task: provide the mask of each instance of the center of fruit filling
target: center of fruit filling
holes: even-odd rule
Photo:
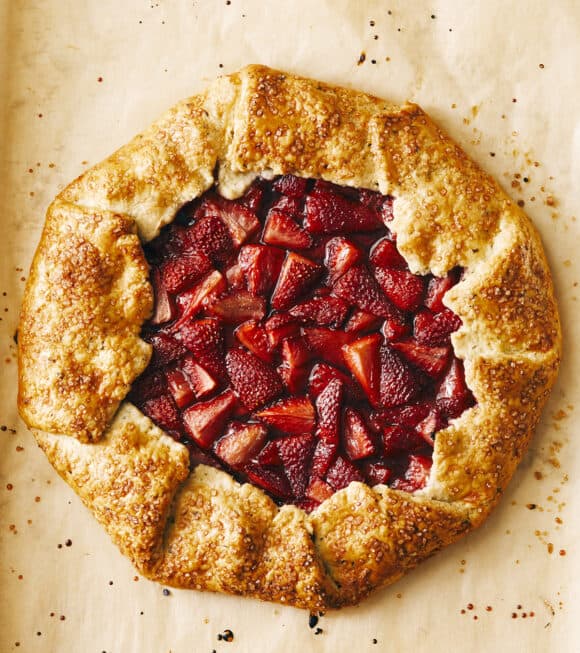
[[[145,325],[141,336],[154,347],[151,362],[133,386],[129,398],[159,426],[188,448],[192,467],[201,463],[228,471],[238,479],[262,488],[279,503],[293,503],[309,511],[354,480],[413,492],[424,487],[429,478],[435,434],[475,402],[465,382],[462,362],[454,356],[449,337],[462,323],[442,302],[445,293],[460,279],[461,269],[451,270],[444,278],[412,274],[396,246],[396,235],[390,229],[394,199],[369,190],[343,187],[323,181],[286,175],[270,181],[258,178],[238,200],[225,200],[213,189],[181,208],[172,224],[145,248],[155,295],[154,315]]]

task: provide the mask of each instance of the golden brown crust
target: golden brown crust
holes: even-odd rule
[[[253,65],[234,75],[217,80],[205,93],[180,103],[152,127],[71,184],[52,205],[27,286],[20,329],[20,411],[53,464],[78,493],[122,549],[145,575],[171,585],[247,595],[315,610],[353,604],[481,523],[503,492],[528,443],[557,373],[562,340],[550,275],[539,238],[531,224],[494,181],[482,171],[415,105],[396,107],[380,99]],[[123,404],[111,426],[107,427],[131,383],[147,363],[148,350],[137,334],[152,305],[146,265],[133,229],[145,240],[152,239],[183,203],[203,193],[215,180],[224,196],[238,196],[255,175],[284,173],[323,178],[341,184],[378,189],[396,196],[394,223],[398,245],[413,271],[441,274],[460,264],[467,271],[444,300],[462,319],[463,327],[452,337],[456,354],[465,361],[466,379],[478,403],[437,436],[431,477],[426,489],[414,495],[355,483],[331,497],[309,516],[294,506],[279,508],[256,487],[239,484],[222,472],[201,465],[188,477],[186,452],[129,404]]]

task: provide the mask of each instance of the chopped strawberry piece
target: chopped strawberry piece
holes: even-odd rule
[[[326,480],[331,487],[336,491],[348,487],[349,483],[357,481],[362,483],[364,479],[359,471],[351,462],[341,456],[338,456],[326,475]]]
[[[145,401],[140,407],[143,413],[151,419],[156,425],[165,430],[170,431],[179,431],[181,427],[181,422],[177,408],[171,396],[167,394],[163,394]]]
[[[288,313],[277,313],[266,321],[264,325],[271,348],[275,349],[286,339],[296,337],[300,332],[300,326],[296,318]]]
[[[342,350],[343,346],[352,340],[352,336],[340,330],[336,330],[325,328],[313,328],[303,328],[304,335],[315,355],[320,358],[334,365],[344,367],[345,363]]]
[[[244,271],[241,265],[237,261],[228,267],[225,271],[225,275],[227,283],[227,285],[230,290],[235,289],[240,289],[246,287],[246,276]]]
[[[308,481],[308,473],[315,444],[315,438],[310,434],[305,434],[288,436],[277,441],[278,452],[285,472],[295,497],[301,497],[304,495]]]
[[[424,440],[414,430],[398,425],[385,427],[382,433],[383,448],[385,456],[393,456],[408,451],[416,449],[424,445]]]
[[[310,400],[306,397],[290,397],[276,402],[270,406],[255,413],[255,417],[280,431],[293,434],[310,433],[314,432],[315,422],[315,413],[314,408]]]
[[[376,330],[381,323],[381,318],[378,317],[370,313],[365,312],[359,309],[356,309],[348,321],[345,327],[345,331],[348,333],[352,332],[353,333],[360,334],[369,331]]]
[[[349,400],[360,401],[364,399],[362,391],[350,374],[347,374],[335,367],[326,363],[318,363],[312,367],[310,374],[308,391],[311,398],[316,399],[332,380],[337,379],[341,381],[348,396]]]
[[[177,313],[175,305],[166,288],[161,281],[161,273],[159,268],[155,268],[152,272],[152,283],[155,301],[154,310],[153,314],[149,321],[151,325],[157,325],[166,323],[174,319]]]
[[[257,214],[260,208],[265,192],[260,180],[258,180],[252,184],[245,193],[239,200],[255,214]]]
[[[429,479],[432,463],[431,459],[424,456],[416,455],[410,455],[408,459],[408,465],[403,478],[397,478],[391,485],[392,488],[409,492],[414,492],[425,487]]]
[[[449,346],[439,347],[430,347],[420,344],[414,339],[410,339],[405,341],[391,343],[391,347],[399,352],[412,364],[433,377],[439,377],[446,367],[452,350]]]
[[[429,446],[434,447],[434,435],[445,426],[445,422],[439,410],[435,408],[430,412],[426,418],[417,425],[416,430],[417,432]]]
[[[289,311],[290,314],[307,322],[312,322],[320,326],[328,326],[336,328],[340,327],[346,318],[349,311],[350,307],[345,301],[337,297],[326,296],[316,297],[312,299],[294,306]]]
[[[260,450],[267,438],[267,428],[260,424],[252,423],[231,422],[227,432],[215,445],[214,450],[217,456],[232,468],[239,468],[247,463]]]
[[[328,281],[329,285],[333,285],[337,280],[355,264],[359,262],[361,258],[361,251],[350,241],[340,235],[329,240],[326,245],[326,249],[325,264],[329,272]]]
[[[161,282],[168,292],[174,294],[181,292],[194,284],[212,269],[212,264],[209,258],[202,251],[194,250],[183,254],[177,258],[166,260],[160,269]]]
[[[387,345],[384,345],[380,351],[380,402],[382,406],[387,407],[395,406],[412,401],[419,393],[420,389],[417,378],[408,363],[401,358],[399,354]]]
[[[182,325],[193,317],[208,303],[227,290],[226,280],[218,270],[210,273],[194,287],[186,291],[177,298],[181,313],[179,320],[172,325],[171,330],[176,331],[180,329]]]
[[[183,344],[170,335],[164,332],[159,332],[152,334],[143,334],[143,339],[150,343],[153,348],[152,356],[150,362],[150,367],[155,368],[167,365],[182,356],[186,351]]]
[[[213,377],[200,365],[194,359],[191,355],[187,355],[182,359],[181,366],[187,377],[190,385],[196,398],[200,399],[212,393],[217,384]]]
[[[146,400],[166,393],[167,388],[166,379],[162,371],[152,372],[149,367],[144,373],[133,382],[128,398],[132,402],[139,406],[143,404]]]
[[[307,179],[291,175],[283,175],[272,182],[272,188],[282,194],[290,197],[301,198],[305,195],[308,183]]]
[[[387,298],[381,290],[377,282],[374,278],[364,266],[358,265],[351,268],[342,276],[338,280],[333,286],[333,290],[336,295],[366,312],[385,318],[400,316],[400,312]],[[404,318],[401,316],[400,321],[404,322]]]
[[[234,200],[228,200],[222,197],[214,196],[204,200],[200,207],[197,215],[200,217],[203,215],[213,215],[221,218],[228,228],[235,246],[239,246],[244,242],[253,234],[259,230],[260,223],[255,214],[246,206]]]
[[[235,249],[230,230],[228,228],[221,218],[215,215],[207,215],[198,220],[188,230],[188,238],[198,250],[204,253],[216,266],[225,263],[231,256]]]
[[[326,196],[329,194],[338,194],[354,202],[358,202],[359,198],[359,191],[355,188],[352,187],[339,185],[323,179],[316,179],[312,189],[312,193]]]
[[[361,204],[353,202],[341,193],[334,192],[318,191],[306,197],[304,226],[310,233],[315,234],[323,233],[330,234],[340,234],[363,231],[373,231],[383,226],[376,212]]]
[[[210,318],[194,321],[184,324],[180,332],[181,341],[193,355],[197,362],[213,377],[220,380],[227,378],[225,366],[225,344],[223,330],[218,320]]]
[[[450,341],[450,335],[460,327],[462,323],[460,318],[449,309],[443,309],[441,312],[434,314],[427,309],[424,309],[416,314],[414,320],[414,335],[417,340],[425,345],[434,346],[447,345]]]
[[[263,361],[249,352],[242,349],[231,349],[226,355],[226,368],[232,384],[239,398],[248,410],[252,410],[278,397],[284,390],[280,379],[275,370]]]
[[[374,246],[370,255],[370,261],[375,268],[388,269],[407,269],[407,264],[405,260],[399,252],[394,242],[389,237],[385,237],[378,241]]]
[[[316,400],[316,409],[318,417],[318,426],[316,432],[317,439],[336,445],[339,441],[339,437],[343,395],[343,383],[339,380],[334,378],[320,394]]]
[[[264,295],[269,293],[275,285],[280,273],[285,254],[283,250],[265,245],[259,245],[252,244],[245,245],[241,248],[238,260],[245,274],[247,287],[250,292],[255,295]]]
[[[334,492],[333,488],[319,477],[312,477],[305,492],[305,496],[310,499],[319,503],[321,503],[331,497]]]
[[[448,371],[442,380],[437,393],[436,400],[437,405],[448,418],[455,418],[460,416],[463,411],[475,404],[473,396],[466,384],[463,363],[458,359],[454,359]]]
[[[374,411],[370,417],[370,423],[372,427],[378,431],[386,426],[395,425],[401,425],[411,429],[415,428],[429,413],[434,406],[433,402],[426,402],[421,402]]]
[[[344,418],[344,428],[343,439],[345,451],[350,460],[358,460],[373,455],[375,451],[375,445],[370,432],[359,412],[352,408],[348,407],[345,411]]]
[[[213,399],[195,404],[186,409],[183,413],[183,421],[186,428],[191,436],[200,447],[207,449],[211,447],[222,431],[230,415],[234,409],[236,403],[236,399],[234,394],[231,390],[227,390]]]
[[[270,465],[275,466],[283,464],[278,453],[278,448],[275,440],[273,441],[269,441],[260,452],[257,457],[257,460],[260,465]]]
[[[435,277],[431,278],[428,284],[424,305],[434,313],[442,312],[446,308],[443,303],[443,297],[449,289],[457,283],[459,276],[457,268],[448,273],[445,277]]]
[[[190,460],[190,467],[193,468],[200,464],[202,464],[223,470],[223,466],[220,460],[215,457],[211,452],[201,449],[192,439],[185,437],[181,441],[188,449]]]
[[[178,408],[182,408],[192,403],[195,399],[195,395],[184,373],[180,369],[174,368],[165,371],[169,390]]]
[[[392,222],[394,217],[393,206],[394,202],[394,198],[388,195],[380,208],[379,213],[384,225],[388,227],[390,222]]]
[[[366,188],[360,188],[358,191],[358,199],[360,203],[374,210],[379,210],[382,206],[386,198],[380,192],[371,190]]]
[[[381,378],[379,366],[379,354],[382,340],[379,334],[372,334],[363,337],[350,344],[344,345],[342,349],[344,358],[348,367],[363,389],[370,403],[375,406],[378,406],[380,402],[380,384]]]
[[[291,306],[310,289],[313,284],[322,273],[323,268],[309,259],[292,252],[290,252],[284,262],[280,274],[277,286],[271,298],[271,303],[274,309],[285,310]]]
[[[270,211],[273,212],[281,212],[286,214],[293,218],[293,220],[297,221],[302,213],[303,203],[303,199],[282,195],[272,204]]]
[[[405,319],[400,316],[396,316],[396,317],[385,320],[381,328],[381,332],[387,341],[392,342],[405,337],[411,334],[411,326]]]
[[[273,245],[294,249],[307,249],[311,247],[312,243],[312,239],[310,235],[300,227],[294,219],[284,211],[271,209],[266,220],[262,237],[263,242]]]
[[[367,481],[371,487],[381,484],[386,485],[392,474],[392,470],[384,463],[372,462],[366,462],[362,464],[362,472],[367,480]]]
[[[231,324],[237,324],[249,320],[259,320],[264,317],[266,310],[266,303],[263,297],[255,296],[251,292],[244,290],[235,290],[218,299],[208,307],[208,312],[220,318],[223,322]]]
[[[242,324],[236,329],[235,334],[240,343],[261,359],[267,362],[271,362],[273,357],[267,333],[265,329],[255,320],[250,320]]]
[[[276,498],[284,499],[288,499],[292,497],[292,493],[289,481],[283,471],[264,467],[255,463],[251,463],[245,466],[244,470],[250,482],[260,487]]]
[[[425,290],[424,282],[422,277],[413,274],[408,270],[403,270],[388,268],[375,268],[375,277],[384,293],[395,306],[400,309],[406,311],[415,311],[421,304]]]
[[[313,456],[311,468],[311,476],[324,477],[338,455],[338,450],[339,446],[337,442],[333,443],[322,440],[319,440],[316,445]]]
[[[307,342],[301,338],[293,338],[289,339],[286,339],[282,344],[281,352],[284,364],[293,367],[301,366],[309,362],[312,356],[312,351]]]

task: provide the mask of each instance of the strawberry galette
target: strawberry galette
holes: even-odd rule
[[[66,479],[144,575],[173,586],[243,594],[316,610],[354,604],[482,522],[499,498],[525,450],[558,370],[561,336],[550,276],[538,236],[519,207],[413,104],[397,107],[373,97],[252,65],[176,106],[150,129],[68,186],[51,205],[25,293],[20,330],[20,412],[58,472]]]

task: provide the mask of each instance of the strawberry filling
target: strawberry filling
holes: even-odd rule
[[[394,199],[380,194],[287,175],[268,181],[258,178],[241,198],[227,201],[212,190],[180,209],[175,219],[146,249],[155,295],[155,309],[141,335],[154,347],[150,365],[134,384],[128,398],[165,431],[188,448],[192,467],[200,463],[220,468],[267,491],[278,503],[293,503],[309,511],[352,481],[379,484],[414,493],[428,482],[436,433],[476,402],[465,381],[462,363],[454,354],[449,338],[462,322],[443,302],[444,295],[461,278],[459,268],[442,278],[412,274],[397,249],[395,235],[390,229]]]

